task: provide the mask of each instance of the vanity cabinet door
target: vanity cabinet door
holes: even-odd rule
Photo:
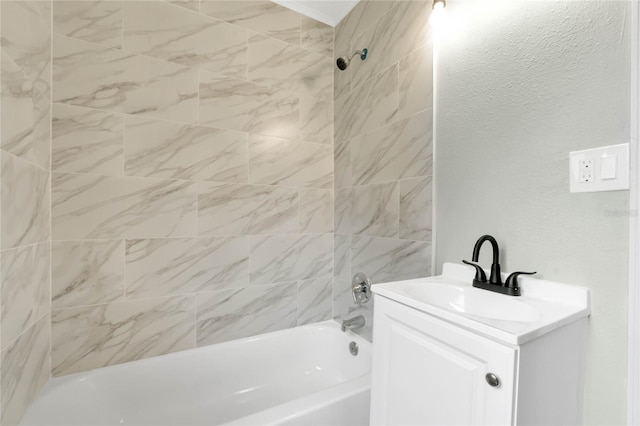
[[[507,425],[513,423],[516,348],[503,345],[411,308],[376,295],[373,340],[374,344],[371,405],[371,425]],[[486,374],[492,374],[500,380],[498,386],[489,385]]]

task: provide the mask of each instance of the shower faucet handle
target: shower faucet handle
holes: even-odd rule
[[[366,274],[362,272],[358,272],[353,276],[352,283],[352,292],[353,300],[354,304],[358,304],[367,303],[371,298],[371,283],[369,278]]]

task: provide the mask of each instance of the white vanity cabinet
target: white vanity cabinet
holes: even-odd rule
[[[374,347],[372,376],[371,425],[557,425],[580,424],[582,419],[582,397],[588,304],[588,291],[582,289],[577,303],[564,304],[531,298],[508,302],[512,296],[479,293],[487,290],[466,290],[460,277],[441,277],[386,284],[374,286],[375,302],[373,341]],[[486,311],[480,317],[473,307],[476,294],[481,304],[505,302],[517,310],[519,302],[534,308],[517,321],[501,318],[499,310],[494,316]],[[444,281],[460,290],[436,301],[419,290],[435,283],[440,286]],[[453,270],[463,275],[468,271],[465,266]],[[444,273],[453,274],[451,266]]]
[[[428,315],[383,298],[376,297],[374,318],[376,351],[374,358],[371,414],[372,424],[415,425],[490,425],[511,423],[515,374],[516,349],[489,340]],[[484,378],[487,373],[494,374],[500,382],[499,386],[491,387]]]

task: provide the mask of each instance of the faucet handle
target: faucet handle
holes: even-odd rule
[[[353,276],[352,283],[352,295],[354,304],[358,304],[367,303],[371,298],[371,283],[370,279],[366,274],[362,272],[358,272]]]
[[[487,282],[487,280],[485,272],[481,266],[477,264],[464,260],[462,260],[462,262],[468,265],[473,266],[476,270],[476,274],[474,280],[474,281],[481,282]]]
[[[517,289],[519,286],[518,281],[517,279],[519,275],[532,275],[537,273],[535,272],[522,272],[518,271],[520,272],[514,272],[509,275],[506,280],[505,285],[506,287],[511,288]]]

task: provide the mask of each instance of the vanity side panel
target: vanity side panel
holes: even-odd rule
[[[583,318],[522,345],[520,351],[516,412],[516,422],[517,426],[534,425],[574,425],[583,424],[584,383],[586,362],[585,356],[588,326],[588,318]]]

